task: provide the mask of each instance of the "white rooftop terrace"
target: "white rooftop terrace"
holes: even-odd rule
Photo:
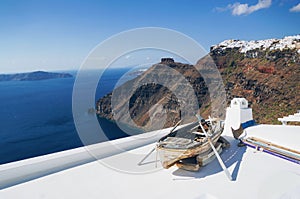
[[[198,172],[189,172],[172,167],[168,170],[162,169],[159,162],[155,168],[155,151],[139,166],[138,164],[145,155],[155,147],[155,137],[149,140],[153,143],[141,144],[134,144],[134,138],[125,138],[116,140],[115,145],[129,145],[123,153],[114,153],[114,149],[109,156],[109,148],[97,148],[105,149],[103,158],[97,161],[91,161],[90,154],[85,147],[25,160],[0,166],[0,184],[5,187],[10,177],[23,175],[25,171],[29,173],[39,172],[42,177],[26,180],[22,183],[8,186],[0,191],[0,198],[9,199],[22,198],[34,199],[41,198],[48,199],[65,198],[69,199],[82,198],[96,199],[103,198],[188,198],[200,199],[229,198],[300,198],[300,165],[279,158],[247,147],[237,147],[238,141],[228,135],[224,137],[230,141],[231,147],[223,151],[221,156],[233,177],[234,181],[228,181],[216,159]],[[272,125],[258,125],[246,129],[247,135],[261,138],[281,145],[299,150],[300,132],[300,126]],[[62,167],[51,174],[43,173],[38,167],[57,166],[69,161],[69,166]],[[155,134],[158,137],[167,133],[171,129],[166,129]],[[72,166],[72,159],[77,160],[77,165]],[[57,159],[54,166],[53,159]],[[102,154],[100,150],[96,153]],[[81,162],[78,160],[87,160]]]

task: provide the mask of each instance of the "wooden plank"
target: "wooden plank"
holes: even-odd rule
[[[300,155],[300,152],[296,150],[285,147],[274,143],[272,143],[268,141],[261,139],[262,138],[251,137],[250,139],[264,143],[268,145],[268,146],[272,146],[285,150],[295,153],[299,155]]]
[[[244,142],[249,143],[257,147],[268,150],[269,151],[294,159],[298,161],[300,161],[300,152],[299,152],[295,150],[272,143],[259,138],[251,137],[246,139],[245,138]]]

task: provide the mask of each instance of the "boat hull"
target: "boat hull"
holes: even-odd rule
[[[216,158],[214,151],[212,149],[200,154],[195,157],[194,156],[195,162],[193,163],[191,163],[187,161],[184,159],[177,162],[176,161],[176,165],[178,168],[190,171],[198,171],[200,168],[205,166],[211,162]],[[218,142],[217,142],[215,146],[216,149],[219,155],[222,151],[222,147],[223,147],[222,143]]]
[[[202,144],[198,146],[191,148],[185,149],[181,149],[167,148],[163,146],[159,146],[157,147],[157,151],[159,155],[161,163],[163,167],[163,168],[167,169],[169,168],[178,162],[179,160],[188,158],[196,156],[203,153],[207,152],[211,150],[211,147],[208,141],[207,141]],[[221,135],[221,133],[216,133],[218,134],[213,135],[210,139],[214,146],[217,142]]]

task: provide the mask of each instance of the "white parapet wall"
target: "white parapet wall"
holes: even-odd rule
[[[19,161],[0,165],[0,190],[6,188],[22,183],[38,178],[54,173],[88,163],[93,161],[111,156],[130,150],[146,145],[156,142],[160,138],[169,132],[170,128],[167,129],[159,130],[146,133],[142,134],[100,143],[83,147],[78,148],[55,153]]]
[[[233,136],[232,135],[232,129],[236,130],[240,128],[241,125],[247,122],[253,121],[252,108],[249,108],[248,105],[248,101],[244,98],[235,98],[231,101],[231,105],[226,110],[226,114],[224,130],[223,135]]]

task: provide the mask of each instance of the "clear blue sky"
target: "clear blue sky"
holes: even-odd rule
[[[138,1],[90,0],[0,0],[0,73],[19,71],[69,69],[77,69],[91,50],[102,41],[111,36],[125,30],[142,27],[160,27],[173,29],[181,32],[193,38],[208,50],[210,46],[226,39],[237,39],[254,40],[270,38],[281,38],[287,35],[293,35],[300,34],[300,5],[296,7],[300,2],[296,0],[232,0],[228,1],[220,0],[142,0]]]

